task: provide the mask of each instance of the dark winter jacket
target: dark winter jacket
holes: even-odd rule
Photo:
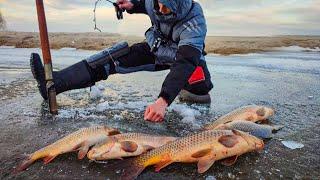
[[[142,13],[146,14],[150,17],[152,25],[145,34],[147,42],[151,48],[159,31],[166,40],[164,44],[163,42],[155,53],[156,57],[156,64],[165,65],[171,65],[170,72],[167,76],[163,84],[159,97],[162,97],[167,100],[168,104],[171,104],[180,91],[188,82],[189,78],[199,64],[200,60],[204,60],[203,52],[204,48],[204,43],[206,35],[207,29],[205,18],[200,4],[191,0],[159,0],[159,2],[163,4],[170,9],[172,13],[168,15],[163,15],[159,13],[157,7],[158,5],[158,0],[131,0],[135,7],[128,13]]]

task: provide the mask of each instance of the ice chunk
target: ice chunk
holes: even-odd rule
[[[103,92],[101,91],[100,87],[94,86],[92,88],[91,86],[90,97],[92,99],[96,99],[103,96]]]
[[[101,103],[97,105],[96,109],[98,112],[102,112],[106,110],[110,107],[108,102],[107,101],[102,103]]]
[[[193,127],[197,129],[201,127],[201,126],[196,120],[196,116],[200,116],[201,114],[198,110],[192,109],[187,106],[187,105],[178,104],[174,104],[170,106],[169,111],[175,111],[180,115],[183,117],[182,122],[185,123],[192,125]]]
[[[293,149],[297,149],[305,147],[304,146],[304,145],[298,142],[292,141],[281,141],[282,144],[288,148]]]
[[[215,176],[214,176],[210,175],[212,176],[207,176],[205,180],[216,180]]]

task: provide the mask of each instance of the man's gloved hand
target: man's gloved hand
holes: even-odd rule
[[[156,102],[148,106],[147,106],[146,110],[144,114],[144,119],[148,121],[155,122],[161,122],[165,119],[164,118],[166,111],[167,106],[168,108],[168,103],[164,99],[160,97]]]
[[[130,0],[117,0],[117,2],[116,2],[118,5],[120,9],[131,10],[132,9],[134,5],[133,4]]]

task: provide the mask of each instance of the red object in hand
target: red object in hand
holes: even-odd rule
[[[205,77],[203,69],[201,66],[197,66],[197,67],[189,79],[188,82],[191,85],[205,80]]]

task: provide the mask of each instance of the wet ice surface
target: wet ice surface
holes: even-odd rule
[[[158,124],[143,121],[143,112],[145,107],[156,99],[163,80],[168,71],[153,73],[143,72],[126,75],[113,75],[108,80],[98,83],[90,92],[89,88],[67,92],[58,96],[59,108],[59,115],[53,118],[48,114],[46,105],[42,101],[28,66],[28,60],[30,52],[39,52],[39,49],[0,49],[0,144],[1,148],[0,159],[0,179],[7,179],[16,178],[41,179],[53,177],[64,179],[117,178],[105,168],[108,164],[91,163],[87,160],[77,161],[75,152],[57,157],[53,162],[45,166],[40,162],[34,163],[29,170],[17,175],[10,174],[12,167],[16,166],[21,158],[21,154],[30,153],[80,128],[96,125],[108,125],[119,129],[124,132],[138,132],[151,133],[175,136],[182,136],[197,131],[199,127],[234,109],[244,105],[255,104],[271,106],[276,109],[276,115],[269,120],[273,124],[286,126],[276,134],[274,139],[267,141],[264,151],[256,153],[251,153],[241,156],[236,164],[230,167],[223,166],[218,162],[204,174],[197,174],[196,164],[173,164],[156,174],[150,167],[142,173],[139,179],[210,179],[241,178],[245,179],[316,178],[320,176],[320,153],[319,149],[320,133],[320,52],[281,51],[259,54],[224,56],[210,56],[207,61],[215,87],[211,94],[213,102],[210,106],[184,104],[176,100],[169,109],[164,123]],[[78,61],[95,52],[89,51],[64,49],[59,51],[52,51],[55,69],[60,69]],[[281,141],[297,141],[305,146],[301,149],[291,150],[282,145]]]

